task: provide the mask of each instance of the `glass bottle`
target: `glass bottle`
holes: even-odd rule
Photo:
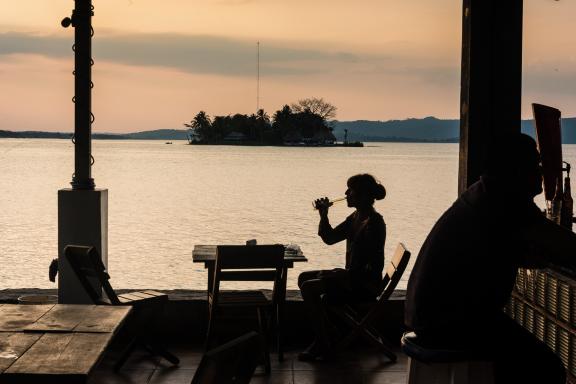
[[[346,197],[339,197],[341,198],[332,199],[328,201],[327,206],[330,207],[335,203],[340,202],[346,200]],[[318,207],[316,205],[316,200],[312,201],[312,205],[314,209],[318,209]]]
[[[562,199],[562,184],[561,177],[558,177],[556,181],[556,187],[555,194],[552,201],[548,201],[548,218],[555,223],[560,225],[561,221]]]
[[[564,180],[564,189],[562,197],[561,220],[561,225],[571,230],[572,229],[573,207],[573,199],[571,195],[570,177],[568,175]]]

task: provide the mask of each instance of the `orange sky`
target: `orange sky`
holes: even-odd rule
[[[211,116],[254,112],[256,108],[256,42],[261,41],[261,105],[270,115],[284,104],[308,97],[322,97],[338,106],[338,120],[382,120],[432,116],[458,119],[461,24],[461,0],[256,0],[94,0],[95,16],[93,109],[96,116],[94,132],[128,132],[165,128],[179,129],[201,109]],[[58,22],[72,12],[73,0],[2,1],[0,11],[0,129],[73,131],[73,80],[72,29],[62,29]],[[576,116],[576,34],[572,26],[576,8],[575,1],[525,0],[524,97],[524,116],[530,117],[530,103],[538,102],[557,106],[567,116]]]

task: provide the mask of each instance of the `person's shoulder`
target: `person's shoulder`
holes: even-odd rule
[[[383,221],[383,216],[375,209],[373,209],[370,215],[375,218],[382,219]]]
[[[380,213],[375,210],[374,209],[370,216],[370,221],[374,223],[378,223],[384,225],[385,225],[385,222],[383,217]]]

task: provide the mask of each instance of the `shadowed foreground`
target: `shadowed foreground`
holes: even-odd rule
[[[257,367],[251,383],[262,383],[287,384],[292,383],[305,384],[309,383],[352,384],[374,383],[389,384],[405,384],[407,359],[405,355],[398,353],[398,363],[390,364],[380,351],[359,347],[344,353],[332,362],[318,362],[313,364],[296,360],[297,350],[285,352],[285,359],[282,363],[278,362],[275,354],[271,355],[272,371],[269,376],[265,375],[262,366]],[[89,383],[94,384],[144,383],[165,384],[190,384],[202,356],[202,345],[183,345],[175,342],[168,344],[169,349],[179,356],[181,362],[178,368],[171,367],[164,361],[150,355],[145,351],[139,350],[132,354],[129,360],[119,372],[115,373],[112,368],[119,349],[119,345],[113,345],[102,361],[97,367]]]

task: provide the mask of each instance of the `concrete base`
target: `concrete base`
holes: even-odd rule
[[[59,253],[58,264],[59,268],[58,279],[58,302],[66,304],[88,304],[92,303],[64,257],[63,251],[65,246],[72,245],[94,246],[102,257],[103,263],[107,267],[108,201],[108,193],[107,189],[99,190],[81,190],[63,189],[58,191],[58,245]],[[101,291],[99,284],[94,283],[96,290]]]

